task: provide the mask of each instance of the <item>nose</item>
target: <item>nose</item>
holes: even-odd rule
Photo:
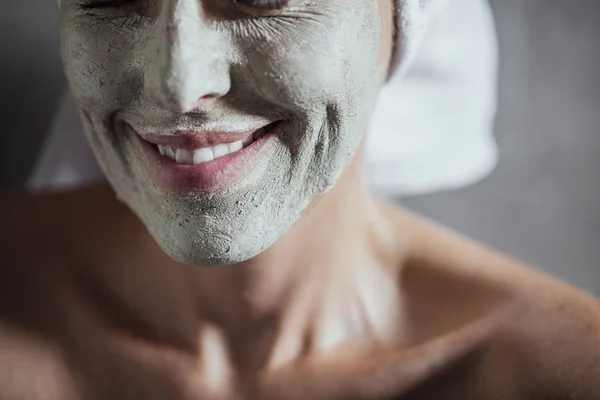
[[[210,25],[198,0],[168,0],[163,2],[163,8],[154,29],[154,34],[149,44],[149,51],[145,74],[145,88],[148,95],[164,107],[175,112],[187,113],[203,107],[228,93],[231,87],[231,81],[227,56],[227,47],[220,33]]]

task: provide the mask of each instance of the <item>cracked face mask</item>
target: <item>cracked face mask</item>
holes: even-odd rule
[[[87,137],[104,172],[120,198],[139,216],[163,250],[173,258],[185,264],[200,266],[226,265],[247,260],[263,251],[289,230],[309,204],[334,186],[360,146],[383,79],[379,62],[382,32],[378,0],[62,0],[62,53],[69,84],[80,109]],[[393,69],[401,71],[433,6],[414,0],[398,3],[398,32]]]

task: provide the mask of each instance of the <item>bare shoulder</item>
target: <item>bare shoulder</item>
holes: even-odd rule
[[[61,220],[62,208],[57,200],[59,196],[55,195],[32,195],[24,193],[15,193],[17,194],[3,195],[0,199],[0,218],[2,222],[0,229],[0,250],[4,260],[2,271],[6,273],[6,269],[14,269],[10,266],[20,265],[55,252],[61,242],[60,237],[63,232]]]
[[[0,218],[2,222],[0,229],[0,250],[6,267],[19,264],[35,264],[39,262],[46,264],[60,264],[76,248],[81,245],[94,231],[91,227],[107,225],[106,220],[123,208],[116,200],[113,191],[106,185],[97,185],[75,191],[39,194],[19,193],[0,196]],[[4,270],[1,265],[0,270]]]
[[[71,232],[75,220],[82,220],[82,205],[89,198],[89,194],[75,193],[37,195],[21,194],[4,195],[0,200],[0,252],[2,259],[0,266],[0,399],[65,400],[76,399],[68,358],[65,354],[65,344],[69,342],[68,320],[71,289],[67,275],[70,258],[70,248],[73,244]]]
[[[85,245],[85,238],[92,236],[94,223],[99,220],[105,220],[107,213],[101,210],[103,201],[95,201],[104,193],[97,189],[88,189],[78,192],[35,195],[23,194],[15,194],[0,198],[0,252],[2,259],[0,266],[0,322],[8,322],[18,326],[25,326],[36,318],[36,328],[42,329],[57,312],[52,309],[60,306],[59,302],[66,293],[71,284],[69,280],[70,266],[75,263],[78,248]]]
[[[39,315],[40,307],[51,302],[54,288],[61,277],[61,273],[68,263],[70,242],[68,205],[64,205],[63,198],[69,197],[57,194],[39,195],[16,194],[0,198],[0,217],[3,222],[0,228],[0,252],[3,261],[0,265],[0,321],[11,321],[23,323],[27,315]]]
[[[409,273],[420,274],[419,277],[436,277],[448,281],[452,279],[467,282],[473,286],[481,286],[487,289],[503,292],[507,295],[534,303],[551,304],[558,302],[568,305],[596,311],[600,304],[599,300],[590,295],[546,274],[539,269],[525,264],[495,250],[407,211],[396,208],[389,208],[389,214],[394,224],[400,228],[397,237],[401,237],[406,244],[406,256]]]
[[[504,377],[505,387],[513,385],[517,393],[531,393],[533,398],[556,399],[596,399],[600,393],[600,302],[595,297],[495,251],[409,213],[400,211],[395,214],[398,224],[408,228],[409,261],[404,276],[406,287],[416,286],[422,302],[439,304],[448,313],[459,313],[471,310],[470,317],[503,312],[502,322],[489,338],[485,360],[486,368],[493,368],[495,376]]]
[[[61,349],[53,344],[51,339],[29,329],[6,321],[0,321],[0,398],[5,399],[58,400],[78,400],[74,384]]]

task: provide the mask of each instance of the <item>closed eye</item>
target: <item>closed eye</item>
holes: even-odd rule
[[[151,0],[80,0],[78,6],[81,11],[91,17],[103,22],[111,23],[115,26],[120,29],[137,27],[140,24],[148,19],[152,14]]]
[[[286,6],[291,0],[230,0],[235,4],[254,9],[267,11],[270,10],[278,10]],[[85,9],[92,9],[118,7],[133,3],[137,0],[90,0],[80,5],[80,8]]]
[[[262,11],[274,11],[279,10],[287,6],[290,0],[232,0],[233,3],[241,5],[245,7]]]
[[[106,8],[116,8],[131,4],[136,2],[136,0],[93,0],[82,3],[78,6],[84,10],[88,10]]]

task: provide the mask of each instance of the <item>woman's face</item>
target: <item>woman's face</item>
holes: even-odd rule
[[[360,146],[386,69],[390,43],[382,44],[382,38],[391,37],[390,9],[383,10],[388,0],[62,0],[62,54],[70,86],[79,105],[89,141],[116,193],[138,214],[164,251],[180,262],[201,266],[230,264],[247,260],[270,246],[290,228],[311,201],[330,190]]]

